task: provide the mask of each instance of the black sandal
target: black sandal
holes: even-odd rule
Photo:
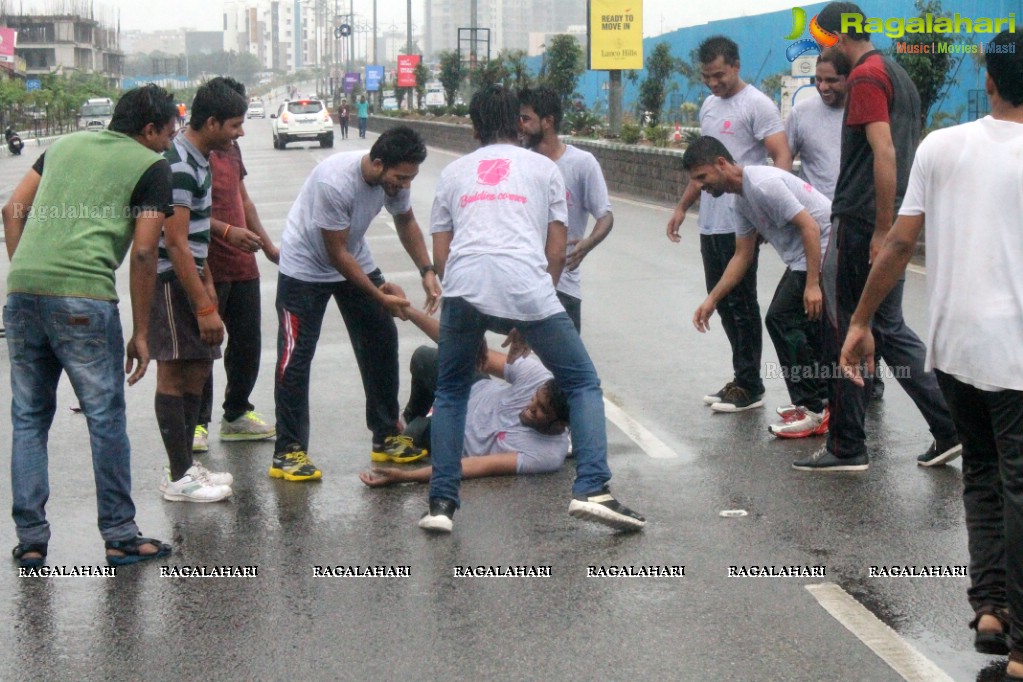
[[[19,567],[24,568],[35,568],[42,567],[45,563],[48,548],[46,543],[20,543],[13,548],[12,553],[13,558],[17,561]],[[25,558],[23,555],[35,552],[42,555],[37,558]]]
[[[147,538],[139,535],[132,539],[119,541],[105,541],[106,550],[116,550],[124,553],[120,556],[107,554],[106,559],[108,564],[114,566],[125,566],[153,559],[163,558],[171,554],[172,549],[171,545],[152,538]],[[157,547],[157,551],[149,554],[140,553],[140,548],[147,544],[151,544]]]
[[[999,621],[1002,627],[1002,632],[976,632],[974,645],[976,652],[992,655],[1005,655],[1009,653],[1008,632],[1010,627],[1009,622],[1008,611],[1004,608],[988,605],[984,605],[977,610],[974,618],[969,624],[970,628],[976,630],[981,617],[985,615],[991,615]]]

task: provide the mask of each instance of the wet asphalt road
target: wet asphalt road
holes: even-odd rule
[[[451,537],[428,537],[414,526],[427,498],[422,485],[370,491],[355,476],[369,464],[361,385],[339,313],[329,309],[314,366],[311,456],[325,474],[322,483],[295,484],[269,479],[270,443],[220,444],[213,426],[207,467],[233,472],[235,496],[226,504],[194,505],[164,502],[156,488],[165,457],[153,415],[155,371],[127,391],[137,517],[142,531],[175,544],[168,560],[118,570],[116,578],[19,578],[15,567],[0,572],[0,679],[59,680],[493,679],[898,680],[902,677],[820,606],[804,585],[826,582],[842,587],[954,680],[998,679],[998,659],[973,654],[965,578],[868,578],[870,565],[962,566],[967,563],[959,463],[934,471],[918,469],[914,459],[930,442],[924,421],[895,382],[869,412],[871,468],[865,475],[815,475],[792,471],[789,462],[818,448],[822,440],[778,442],[766,433],[775,406],[789,402],[781,379],[767,381],[766,409],[735,415],[712,414],[699,399],[730,376],[727,343],[716,319],[707,337],[694,331],[689,321],[704,292],[694,217],[687,220],[679,246],[663,237],[670,208],[614,197],[616,229],[584,266],[583,336],[602,376],[606,395],[677,456],[658,459],[609,422],[614,492],[650,520],[643,534],[618,535],[567,516],[572,466],[552,475],[467,482]],[[71,567],[102,563],[85,422],[65,381],[51,435],[50,566]],[[333,151],[302,143],[280,152],[270,148],[270,119],[247,122],[242,146],[249,173],[247,186],[271,235],[279,239],[285,215],[310,168],[335,150],[367,149],[375,138],[339,140]],[[254,402],[261,413],[272,418],[276,267],[262,259],[264,352]],[[385,274],[421,303],[418,276],[383,215],[369,232],[372,249]],[[729,565],[825,565],[826,578],[729,578]],[[413,187],[414,210],[425,227],[438,171],[455,156],[433,149]],[[684,565],[684,578],[587,578],[587,567],[653,565]],[[550,566],[549,578],[454,577],[455,566]],[[161,567],[256,566],[256,578],[161,578]],[[408,566],[409,577],[314,577],[315,566]],[[911,272],[906,289],[907,320],[919,331],[925,329],[924,278]],[[23,157],[0,159],[0,198],[5,199],[37,154],[31,147]],[[761,305],[765,308],[783,268],[771,249],[764,249],[760,269]],[[403,367],[424,337],[412,326],[399,323]],[[119,273],[124,324],[130,326],[126,270]],[[4,407],[0,443],[10,443],[10,424]],[[747,509],[745,518],[721,518],[720,510]],[[9,405],[9,384],[0,381],[0,404]],[[0,508],[10,507],[10,486],[2,485]],[[764,363],[777,361],[765,333]],[[214,368],[218,393],[224,386],[222,364]],[[6,544],[15,545],[13,523],[7,521]],[[0,362],[6,375],[7,350],[1,346]]]

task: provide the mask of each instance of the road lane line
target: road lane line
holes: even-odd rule
[[[649,456],[658,459],[671,459],[680,458],[679,454],[669,447],[641,424],[630,416],[620,407],[605,397],[604,401],[606,418],[616,426]],[[687,454],[687,459],[691,459],[691,455]]]
[[[919,652],[838,585],[831,583],[805,585],[805,587],[823,608],[851,632],[908,682],[954,682],[952,678]]]

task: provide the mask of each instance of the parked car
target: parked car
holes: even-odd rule
[[[249,104],[246,116],[248,118],[265,118],[265,109],[262,101],[253,101]]]
[[[275,149],[284,149],[289,142],[304,140],[309,141],[318,141],[321,147],[328,148],[334,145],[333,122],[323,101],[310,99],[288,101],[281,104],[276,114],[271,114],[273,145]]]

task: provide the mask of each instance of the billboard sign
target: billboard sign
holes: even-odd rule
[[[588,6],[589,14],[587,27],[589,43],[589,69],[594,70],[639,70],[643,68],[643,43],[642,0],[589,0]]]
[[[12,66],[15,62],[15,52],[17,33],[15,30],[7,27],[0,27],[0,63],[11,64]]]
[[[416,86],[415,70],[420,60],[420,55],[398,55],[397,86],[403,88]]]
[[[380,90],[381,84],[384,78],[384,66],[380,65],[366,65],[366,90],[372,92]]]

